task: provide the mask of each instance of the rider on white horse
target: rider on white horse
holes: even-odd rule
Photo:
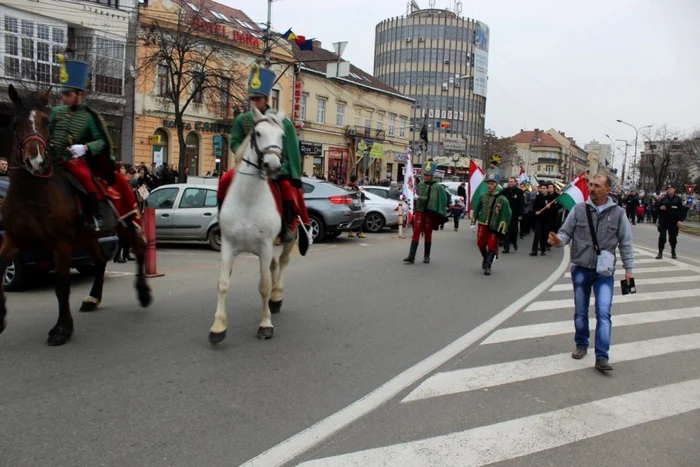
[[[290,243],[295,240],[291,228],[298,212],[308,230],[309,222],[301,188],[302,161],[296,129],[290,119],[283,119],[284,136],[285,134],[282,155],[282,170],[276,181],[282,197],[283,223],[281,237],[282,243]],[[252,106],[256,107],[263,115],[269,108],[269,97],[275,82],[275,74],[271,70],[254,65],[249,80],[249,96]],[[230,148],[232,152],[236,152],[252,129],[255,123],[252,112],[248,111],[237,116],[233,123],[230,140]],[[300,235],[300,250],[304,253],[308,245],[304,245],[306,240],[305,235]]]

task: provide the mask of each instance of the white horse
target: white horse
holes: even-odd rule
[[[284,112],[277,113],[269,109],[264,116],[257,108],[253,107],[255,126],[236,153],[237,170],[223,202],[219,216],[221,235],[221,266],[218,284],[218,299],[214,322],[209,337],[211,344],[217,344],[225,338],[227,326],[226,299],[230,284],[233,262],[237,255],[243,252],[251,253],[259,257],[260,273],[259,292],[262,299],[262,316],[257,334],[260,339],[270,339],[274,335],[270,312],[280,312],[282,302],[283,282],[282,275],[289,262],[294,243],[284,243],[279,259],[274,253],[274,244],[282,226],[282,220],[268,182],[269,178],[276,179],[282,167],[283,126]]]

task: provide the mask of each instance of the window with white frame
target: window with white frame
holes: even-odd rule
[[[280,110],[279,109],[280,91],[276,89],[273,89],[271,95],[271,108],[272,108],[276,111]]]
[[[91,90],[102,94],[123,95],[124,82],[125,58],[125,43],[120,41],[92,35],[76,35],[77,47],[76,58],[88,62],[91,66]]]
[[[308,94],[307,93],[303,93],[301,97],[300,107],[301,119],[302,121],[306,121],[306,117],[307,105]]]
[[[554,170],[554,166],[552,165],[546,165],[546,172],[548,173],[552,173]]]
[[[383,114],[379,113],[377,117],[377,129],[378,131],[382,131],[383,129]]]
[[[394,114],[390,114],[389,117],[389,122],[388,135],[390,136],[394,136],[395,134],[396,119],[396,115]]]
[[[360,120],[362,109],[359,107],[355,107],[357,108],[354,108],[353,122],[354,126],[359,127],[360,125]]]
[[[344,125],[344,116],[346,104],[338,103],[337,105],[336,122],[336,126],[341,127],[345,126]]]
[[[326,107],[327,99],[323,98],[318,98],[317,105],[317,123],[324,124],[325,124]]]
[[[202,104],[204,101],[204,93],[202,88],[204,84],[205,78],[205,72],[200,70],[199,71],[193,70],[192,73],[191,85],[192,89],[191,91],[193,95],[192,102],[196,104]]]
[[[221,115],[227,118],[229,117],[230,101],[230,79],[226,78],[221,78],[220,88],[219,90],[221,102],[220,101],[221,109]]]
[[[3,32],[4,46],[2,64],[2,75],[9,78],[15,78],[42,83],[58,84],[60,67],[56,59],[56,54],[62,53],[66,46],[66,27],[38,23],[32,20],[24,19],[5,14]]]
[[[365,117],[365,128],[370,129],[372,125],[372,112],[369,112]]]
[[[399,124],[399,137],[401,138],[405,138],[406,136],[406,120],[405,118],[401,118]]]
[[[162,97],[167,97],[170,93],[170,82],[169,69],[167,65],[159,65],[158,68],[156,87],[157,96]]]

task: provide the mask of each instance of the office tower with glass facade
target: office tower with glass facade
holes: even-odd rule
[[[489,27],[478,21],[462,17],[450,10],[434,9],[420,10],[415,8],[408,15],[384,20],[376,26],[374,67],[374,76],[417,101],[411,116],[412,142],[414,157],[421,151],[423,156],[416,161],[421,162],[429,158],[452,157],[456,154],[484,160],[481,154],[484,130],[486,99],[489,37]],[[427,146],[421,139],[421,129],[427,130]]]

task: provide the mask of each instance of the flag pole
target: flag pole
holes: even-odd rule
[[[268,68],[271,66],[271,24],[272,0],[268,0],[268,5],[267,18],[265,38],[265,46],[264,51],[265,67]]]

